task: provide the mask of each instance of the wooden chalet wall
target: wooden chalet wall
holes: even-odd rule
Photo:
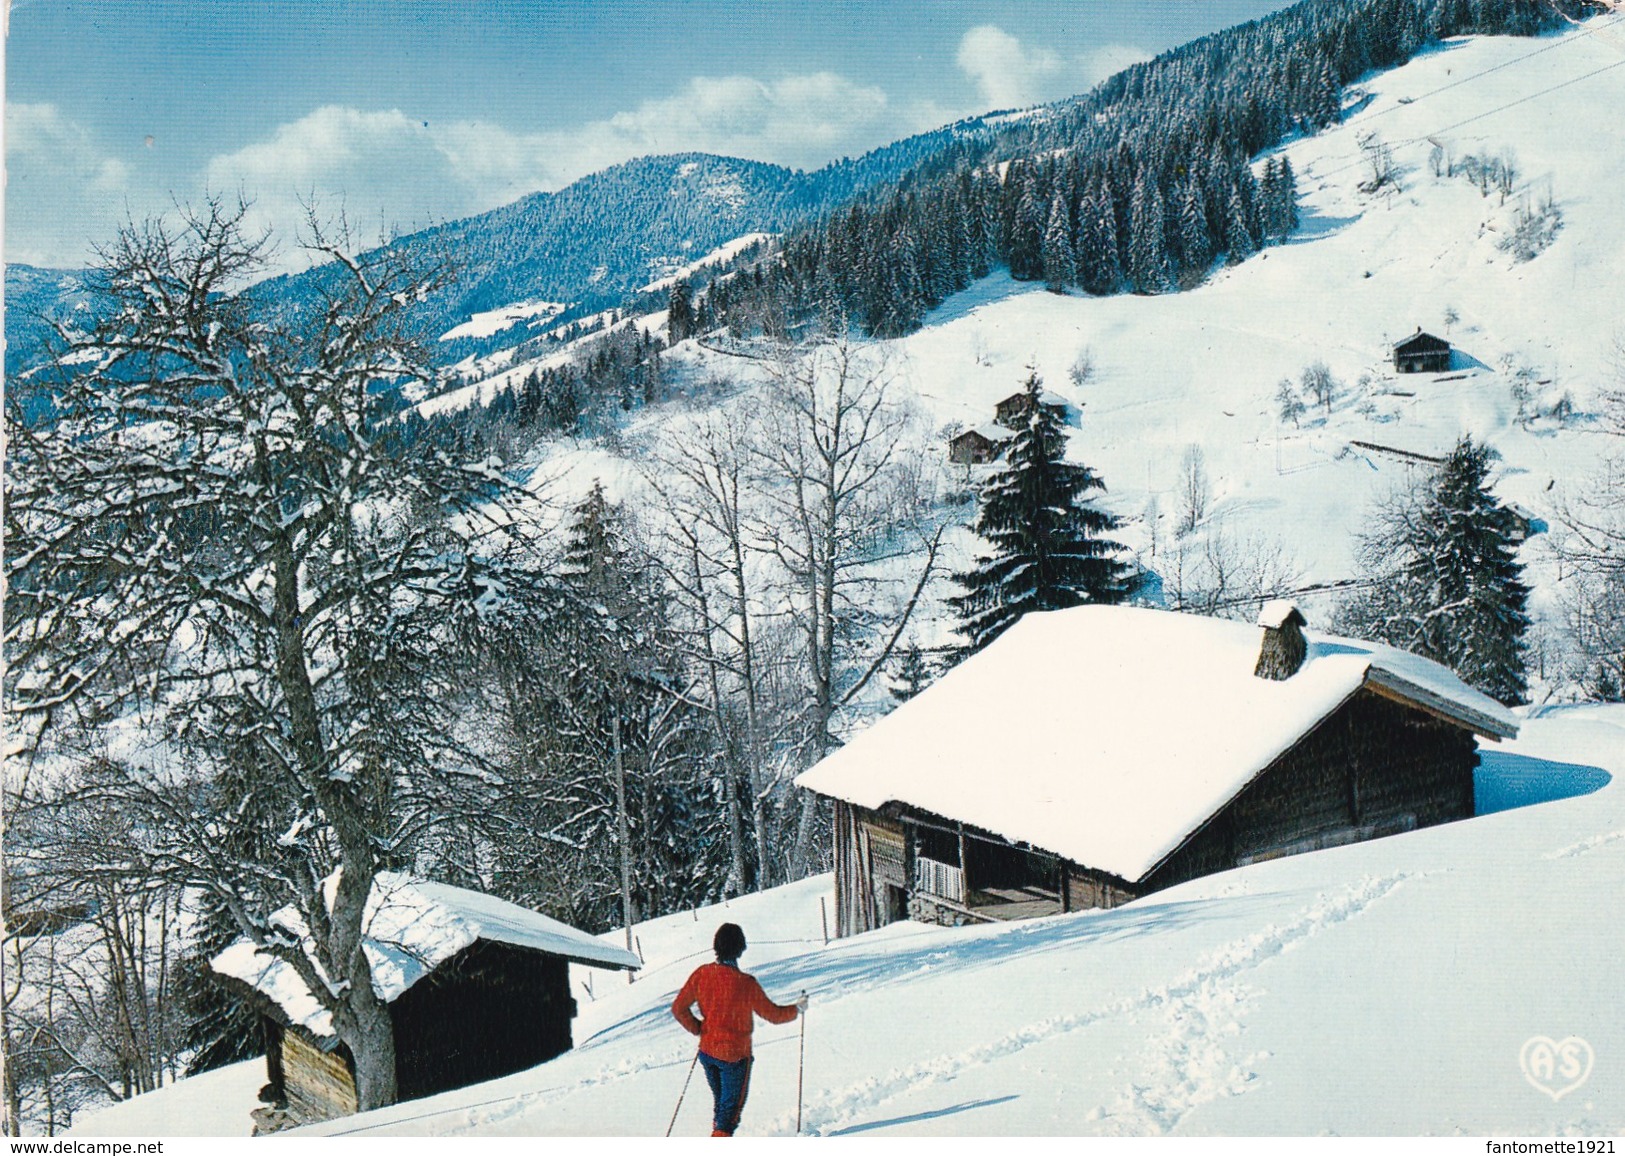
[[[1113,908],[1137,898],[1142,893],[1134,884],[1110,874],[1069,864],[1067,872],[1067,895],[1066,910],[1073,911],[1095,908]]]
[[[949,462],[956,464],[985,464],[995,460],[999,451],[1000,445],[974,429],[962,433],[949,441]]]
[[[835,800],[835,872],[838,936],[857,934],[906,917],[906,898],[910,887],[908,873],[908,850],[901,822],[869,810]]]
[[[281,1032],[280,1051],[283,1087],[291,1111],[301,1122],[316,1122],[355,1113],[359,1109],[352,1063],[347,1049],[341,1044],[331,1051],[324,1050],[305,1032],[295,1027]]]
[[[1297,745],[1287,751],[1137,886],[1142,894],[1246,863],[1370,839],[1473,815],[1473,771],[1478,759],[1472,733],[1423,711],[1363,688]]]
[[[571,1049],[575,1004],[569,992],[568,964],[564,957],[482,940],[438,966],[389,1005],[396,1035],[398,1094],[404,1100],[503,1076],[543,1062]]]
[[[1346,844],[1470,817],[1474,814],[1473,775],[1478,757],[1473,733],[1459,725],[1368,687],[1362,689],[1266,769],[1138,883],[1074,863],[1065,864],[1064,910],[1112,907],[1176,884],[1256,861]],[[930,922],[959,922],[963,911],[915,892],[908,813],[901,820],[835,801],[835,853],[838,936],[868,931],[902,916],[885,901],[890,889],[900,887],[909,898],[908,915]],[[964,826],[965,836],[993,840],[992,836]],[[949,820],[930,817],[934,823],[953,825]]]

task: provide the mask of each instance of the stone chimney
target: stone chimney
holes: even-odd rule
[[[1304,616],[1292,602],[1278,599],[1265,603],[1256,624],[1265,629],[1255,672],[1256,677],[1278,681],[1289,679],[1301,668],[1307,653],[1307,643],[1301,628],[1307,624]]]

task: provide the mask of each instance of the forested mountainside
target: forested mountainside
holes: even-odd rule
[[[4,296],[5,302],[6,374],[9,379],[27,367],[43,347],[49,328],[44,319],[48,316],[66,316],[90,298],[82,270],[41,268],[25,264],[8,264],[5,269]]]
[[[997,122],[985,133],[965,137],[924,163],[894,190],[791,233],[779,258],[761,263],[750,278],[721,279],[703,303],[702,324],[728,324],[737,331],[785,331],[820,315],[839,315],[875,337],[906,333],[943,300],[1002,264],[1019,280],[1044,280],[1055,290],[1075,285],[1092,294],[1169,292],[1200,283],[1219,260],[1234,265],[1295,227],[1295,174],[1271,160],[1256,172],[1252,162],[1264,150],[1335,123],[1362,98],[1357,88],[1344,90],[1372,70],[1395,68],[1441,38],[1465,34],[1533,35],[1602,7],[1591,0],[1309,0],[1269,17],[1213,34],[1122,71],[1085,96]],[[1372,149],[1372,183],[1384,180],[1381,143]]]

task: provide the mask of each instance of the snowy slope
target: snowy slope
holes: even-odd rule
[[[991,927],[942,929],[909,923],[823,946],[817,899],[830,886],[828,876],[637,928],[649,967],[633,985],[599,975],[595,1000],[582,993],[575,1051],[525,1073],[311,1130],[332,1135],[661,1135],[694,1053],[664,1009],[724,918],[741,923],[754,941],[743,962],[780,1001],[809,990],[803,1130],[825,1135],[1172,1134],[1616,1134],[1625,1129],[1625,1022],[1616,1011],[1625,973],[1617,932],[1625,917],[1625,706],[1556,708],[1528,721],[1519,740],[1486,749],[1483,776],[1610,783],[1594,793],[1344,848],[1255,865],[1167,890],[1122,908]],[[798,1025],[761,1027],[744,1135],[794,1131]],[[1525,1040],[1583,1036],[1598,1057],[1586,1083],[1557,1100],[1525,1081],[1518,1058]],[[178,1134],[191,1116],[185,1083],[84,1121],[78,1134],[119,1133],[135,1110]],[[708,1096],[696,1080],[677,1123],[677,1135],[704,1135]]]
[[[521,302],[494,310],[474,313],[470,318],[441,334],[437,340],[446,341],[464,337],[481,338],[488,337],[508,329],[522,321],[534,318],[539,319],[531,322],[532,329],[565,310],[565,305],[553,302]]]
[[[1593,468],[1609,443],[1584,417],[1564,427],[1545,415],[1519,423],[1512,379],[1525,367],[1541,416],[1567,394],[1581,415],[1596,409],[1598,387],[1614,376],[1615,344],[1625,332],[1616,291],[1625,268],[1625,120],[1607,113],[1625,106],[1625,24],[1611,17],[1544,39],[1482,38],[1451,42],[1363,85],[1370,99],[1344,125],[1284,147],[1298,176],[1303,223],[1297,235],[1190,292],[1156,297],[1065,298],[996,276],[943,305],[922,330],[899,343],[922,401],[939,422],[981,423],[1035,364],[1048,386],[1083,408],[1071,453],[1102,472],[1115,510],[1135,520],[1156,498],[1164,543],[1171,539],[1180,459],[1186,445],[1202,446],[1215,497],[1206,529],[1283,542],[1300,563],[1305,581],[1340,579],[1352,573],[1352,531],[1370,503],[1416,468],[1395,458],[1350,448],[1358,440],[1441,457],[1463,433],[1491,443],[1503,456],[1497,493],[1547,519],[1557,498]],[[1512,153],[1522,172],[1519,190],[1505,205],[1459,178],[1433,178],[1427,161],[1433,139],[1458,156]],[[1496,249],[1524,195],[1538,201],[1550,188],[1564,219],[1552,246],[1525,264]],[[1343,386],[1329,414],[1312,407],[1299,428],[1278,421],[1275,390],[1317,360],[1324,360]],[[1395,375],[1387,347],[1419,326],[1449,339],[1459,352],[1451,373]],[[1359,141],[1374,132],[1390,145],[1400,173],[1400,191],[1359,192],[1366,173]],[[1066,372],[1084,347],[1092,351],[1095,374],[1079,389]],[[1150,530],[1137,520],[1124,536],[1146,553]],[[1144,560],[1164,570],[1165,554]]]

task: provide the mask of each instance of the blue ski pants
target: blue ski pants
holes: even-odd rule
[[[732,1062],[721,1061],[701,1051],[699,1058],[712,1093],[714,1102],[714,1135],[731,1136],[737,1127],[748,1091],[751,1057]]]

